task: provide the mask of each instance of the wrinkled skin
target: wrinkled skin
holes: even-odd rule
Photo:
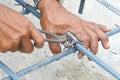
[[[13,10],[8,8],[1,4],[0,5],[0,52],[12,51],[13,52],[18,51],[28,53],[32,52],[34,48],[33,43],[30,41],[33,40],[35,44],[35,45],[37,48],[41,48],[43,46],[44,40],[43,36],[41,34],[28,19],[21,14],[17,12],[16,12]]]
[[[110,31],[108,30],[111,30],[106,27],[102,25],[91,22],[85,21],[80,18],[79,18],[66,10],[58,1],[54,0],[42,0],[39,4],[39,9],[41,13],[41,17],[40,19],[41,25],[43,29],[44,30],[57,34],[62,35],[67,32],[68,32],[68,31],[72,33],[77,37],[79,41],[82,41],[83,46],[90,50],[92,53],[96,54],[98,50],[98,40],[101,40],[101,42],[104,48],[107,49],[109,48],[108,39],[108,38],[105,34],[105,32]],[[49,43],[49,46],[51,50],[54,54],[59,53],[61,50],[60,44],[54,43]],[[83,53],[82,55],[79,51],[78,58],[82,58],[83,57]],[[53,38],[53,37],[46,35],[47,38]]]

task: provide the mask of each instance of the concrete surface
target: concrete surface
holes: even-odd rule
[[[113,77],[102,69],[92,61],[88,61],[86,57],[85,56],[82,60],[78,60],[77,58],[77,54],[73,54],[71,55],[66,57],[60,60],[46,66],[42,68],[32,72],[22,77],[23,80],[116,80]],[[64,0],[64,1],[63,5],[71,12],[80,17],[88,21],[90,21],[98,23],[103,24],[110,27],[114,27],[114,24],[119,24],[120,26],[120,16],[119,16],[112,12],[108,9],[103,6],[95,0],[86,0],[86,2],[84,12],[82,15],[78,14],[79,2],[81,0]],[[1,60],[6,64],[14,71],[16,72],[27,67],[40,61],[48,57],[52,56],[52,54],[49,49],[47,43],[45,43],[44,47],[41,49],[35,49],[32,54],[25,54],[17,52],[15,53],[8,52],[5,54],[0,54],[0,60]],[[120,72],[120,41],[120,33],[109,38],[110,46],[111,46],[110,49],[106,50],[103,49],[101,45],[100,43],[99,45],[99,51],[97,55],[99,57],[109,65],[119,72]],[[22,8],[14,5],[15,4],[16,4],[14,0],[0,0],[0,3],[2,3],[15,10],[18,11]],[[33,24],[37,27],[39,27],[39,20],[34,17],[34,16],[30,14],[26,16],[33,22]],[[107,0],[112,4],[120,9],[120,0]],[[6,76],[8,75],[1,70],[0,71],[0,80]],[[30,3],[32,3],[32,0],[26,0]]]

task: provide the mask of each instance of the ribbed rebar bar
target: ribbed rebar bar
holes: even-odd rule
[[[64,57],[76,52],[78,50],[74,48],[72,48],[70,49],[65,51],[59,54],[46,59],[35,64],[31,66],[20,71],[16,73],[17,75],[22,76],[30,72],[38,69],[51,63]],[[14,80],[10,78],[11,77],[7,77],[2,80]]]
[[[25,8],[25,11],[26,9],[29,13],[30,12],[39,19],[40,19],[40,14],[36,9],[36,8],[26,3],[25,1],[21,0],[14,0],[17,2]],[[24,12],[24,14],[25,14],[25,13]]]
[[[116,78],[118,80],[120,80],[120,74],[117,72],[111,67],[104,62],[92,53],[85,48],[81,45],[76,43],[75,45],[75,49],[76,48],[81,52],[86,55],[86,56],[92,60],[98,65],[104,69],[106,71]]]
[[[120,78],[120,76],[117,72],[110,67],[97,57],[87,50],[81,45],[80,44],[76,44],[75,47],[76,48],[72,48],[60,53],[60,54],[54,56],[39,62],[31,66],[16,73],[18,76],[22,76],[30,72],[38,69],[55,61],[69,55],[76,52],[77,50],[78,48],[78,50],[83,52],[91,59],[104,69],[111,74],[116,78],[119,80],[120,80],[119,76]],[[118,28],[117,28],[113,30],[106,33],[109,37],[110,36],[119,32],[120,32],[120,27]],[[7,77],[2,80],[13,80],[9,77]]]
[[[11,79],[16,80],[21,80],[20,77],[9,68],[8,69],[8,65],[7,67],[1,60],[0,63],[0,68],[4,71],[9,75]]]
[[[120,16],[120,9],[117,8],[110,3],[105,0],[97,0],[97,1],[109,9],[115,13]]]

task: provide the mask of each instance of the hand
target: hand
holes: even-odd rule
[[[109,29],[102,25],[86,21],[85,21],[81,19],[69,12],[64,8],[63,7],[60,3],[55,0],[45,0],[44,2],[44,0],[39,3],[39,7],[41,14],[41,25],[44,30],[57,34],[62,35],[67,32],[69,31],[70,32],[74,34],[78,39],[78,40],[82,42],[83,46],[90,50],[92,53],[96,54],[98,50],[98,40],[101,40],[102,44],[105,49],[109,48],[108,39],[107,35],[105,35],[105,32],[109,31],[111,29]],[[52,52],[55,53],[59,53],[61,50],[60,44],[53,43],[49,43],[49,46]],[[82,58],[83,57],[83,53],[82,55],[79,51],[78,58]],[[47,38],[53,38],[53,37],[46,35]]]
[[[43,36],[41,34],[28,19],[21,14],[10,9],[1,4],[0,5],[0,52],[12,51],[13,52],[18,51],[28,53],[32,52],[34,47],[31,41],[31,39],[34,41],[35,45],[37,48],[41,48],[43,46],[44,40]]]

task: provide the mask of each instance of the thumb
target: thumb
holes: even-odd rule
[[[98,25],[102,31],[107,32],[111,30],[111,27],[107,27],[103,25]]]

